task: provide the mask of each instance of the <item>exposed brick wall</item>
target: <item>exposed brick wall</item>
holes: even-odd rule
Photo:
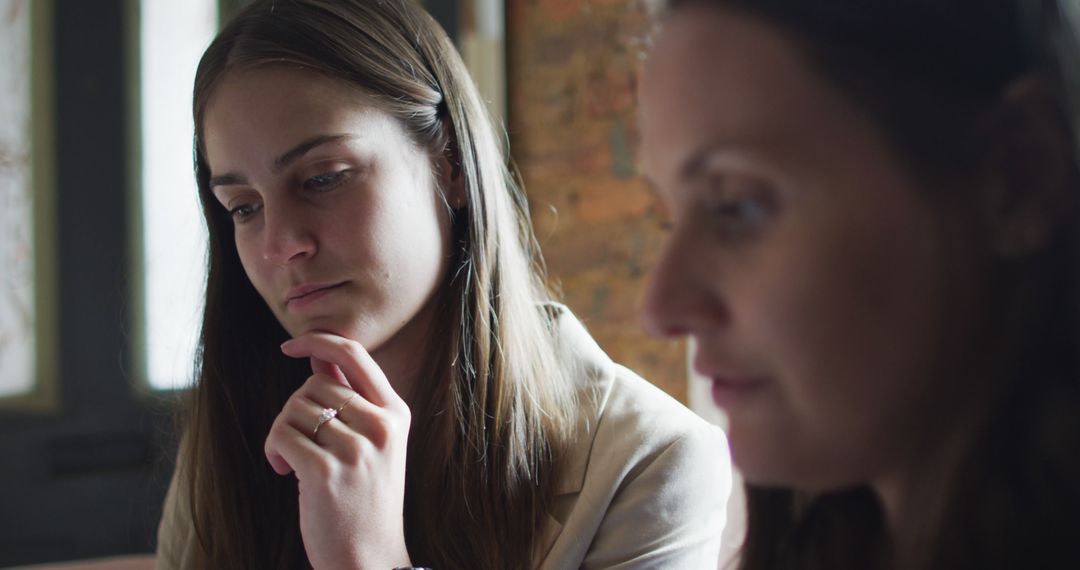
[[[566,303],[576,312],[607,352],[616,360],[632,368],[680,400],[686,402],[685,344],[649,338],[641,329],[640,307],[646,272],[656,257],[663,236],[656,221],[656,198],[636,176],[636,147],[635,82],[638,69],[641,36],[648,21],[639,0],[507,0],[507,34],[510,143],[532,205],[534,222],[552,277],[563,291]]]

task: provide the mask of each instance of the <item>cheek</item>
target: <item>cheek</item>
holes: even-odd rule
[[[370,291],[387,307],[393,306],[402,311],[411,311],[419,300],[425,300],[445,272],[445,257],[449,241],[448,222],[439,218],[444,216],[432,197],[434,190],[420,185],[409,177],[400,176],[383,182],[384,193],[354,210],[354,215],[340,217],[333,227],[325,227],[322,235],[337,245],[337,257],[347,259],[354,269],[368,275],[374,288]]]
[[[940,300],[942,294],[934,229],[915,218],[899,223],[829,225],[833,230],[791,240],[798,245],[775,254],[757,287],[756,335],[780,383],[791,442],[803,441],[794,454],[806,453],[806,459],[855,473],[881,463],[904,442],[911,418],[916,417],[933,366]]]
[[[402,198],[387,205],[386,241],[395,243],[402,248],[403,261],[410,265],[423,267],[437,262],[443,255],[449,240],[449,219],[440,197],[440,192],[435,187],[427,171],[409,177],[403,176],[400,184]]]
[[[249,280],[262,297],[266,299],[266,279],[264,274],[263,259],[252,237],[244,234],[241,227],[234,232],[236,250],[243,269]]]

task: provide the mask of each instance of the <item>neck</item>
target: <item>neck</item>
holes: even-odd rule
[[[1041,351],[1044,356],[1052,349],[1029,347],[1032,338],[1057,338],[1061,333],[1045,330],[1059,308],[1049,305],[1061,296],[1053,292],[1054,275],[1045,270],[1025,269],[1022,273],[1014,268],[1011,273],[998,273],[993,281],[999,288],[992,293],[988,320],[967,334],[971,342],[955,352],[974,356],[953,366],[950,373],[942,374],[938,385],[952,387],[947,396],[924,415],[921,437],[915,447],[894,470],[874,480],[871,484],[882,503],[897,568],[917,567],[916,553],[929,552],[941,534],[947,512],[960,494],[974,491],[962,488],[965,465],[978,439],[1010,396],[1009,391],[1018,377],[1033,365],[1047,365],[1044,359],[1031,360],[1030,350]]]
[[[436,320],[437,307],[436,296],[429,299],[418,313],[396,333],[376,350],[371,352],[372,357],[386,376],[393,388],[410,408],[414,407],[416,393],[421,377],[429,368],[429,360],[432,355],[430,348],[430,340]]]
[[[873,481],[871,485],[881,503],[885,519],[884,523],[892,559],[891,567],[900,569],[921,567],[920,553],[930,553],[940,524],[944,521],[949,503],[951,482],[956,480],[956,474],[962,465],[963,452],[967,438],[956,431],[946,436],[939,435],[937,446],[926,449],[916,457],[915,462]]]
[[[956,487],[979,436],[986,428],[1000,395],[1001,362],[997,359],[985,359],[978,362],[969,362],[965,372],[953,369],[950,379],[941,380],[942,384],[968,387],[927,408],[919,428],[920,436],[891,470],[874,479],[871,484],[883,507],[886,527],[894,558],[894,568],[921,568],[922,562],[917,557],[932,551],[955,497],[966,490]]]

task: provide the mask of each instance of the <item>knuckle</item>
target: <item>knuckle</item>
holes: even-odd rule
[[[275,421],[272,425],[264,442],[264,451],[268,453],[276,449],[278,442],[282,436],[282,426],[279,421]]]
[[[316,456],[310,464],[310,468],[314,475],[325,482],[336,478],[338,471],[338,464],[328,455],[326,456]]]
[[[402,401],[396,401],[387,406],[386,410],[389,417],[396,425],[398,429],[402,429],[407,431],[411,424],[412,418],[411,409]]]
[[[349,467],[354,468],[360,465],[363,456],[362,449],[362,442],[357,438],[350,438],[349,443],[343,447],[340,453],[340,461],[345,465]]]
[[[399,431],[398,424],[393,416],[385,413],[374,413],[372,417],[368,434],[368,438],[374,446],[380,449],[385,449],[393,438],[393,435]]]
[[[303,402],[300,401],[298,394],[295,394],[287,400],[283,408],[283,414],[289,416],[296,417],[300,417],[300,416],[306,407]]]
[[[402,400],[396,410],[399,418],[406,424],[410,424],[412,417],[411,410],[406,403]]]
[[[358,353],[358,343],[350,339],[341,337],[335,339],[335,345],[338,350],[347,355],[352,356],[356,356]]]
[[[317,374],[313,374],[307,378],[301,387],[297,392],[298,393],[309,390],[314,386],[318,385],[322,382],[321,375],[316,373]]]

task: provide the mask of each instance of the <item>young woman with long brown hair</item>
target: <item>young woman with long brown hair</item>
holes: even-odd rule
[[[714,399],[726,411],[733,458],[747,480],[748,526],[740,569],[961,569],[1080,568],[1080,370],[1080,342],[1077,120],[1080,116],[1080,10],[1076,3],[1029,0],[804,1],[800,0],[676,0],[664,6],[641,84],[642,153],[645,171],[673,212],[672,232],[653,276],[646,315],[657,334],[696,338],[695,367],[711,380]]]
[[[235,17],[208,48],[198,68],[194,100],[197,181],[209,235],[209,274],[197,374],[174,479],[159,532],[159,568],[389,568],[416,565],[436,568],[705,567],[715,564],[726,496],[722,435],[652,386],[607,359],[572,315],[547,294],[523,195],[509,176],[495,131],[456,51],[438,26],[413,0],[270,0],[253,2]]]

